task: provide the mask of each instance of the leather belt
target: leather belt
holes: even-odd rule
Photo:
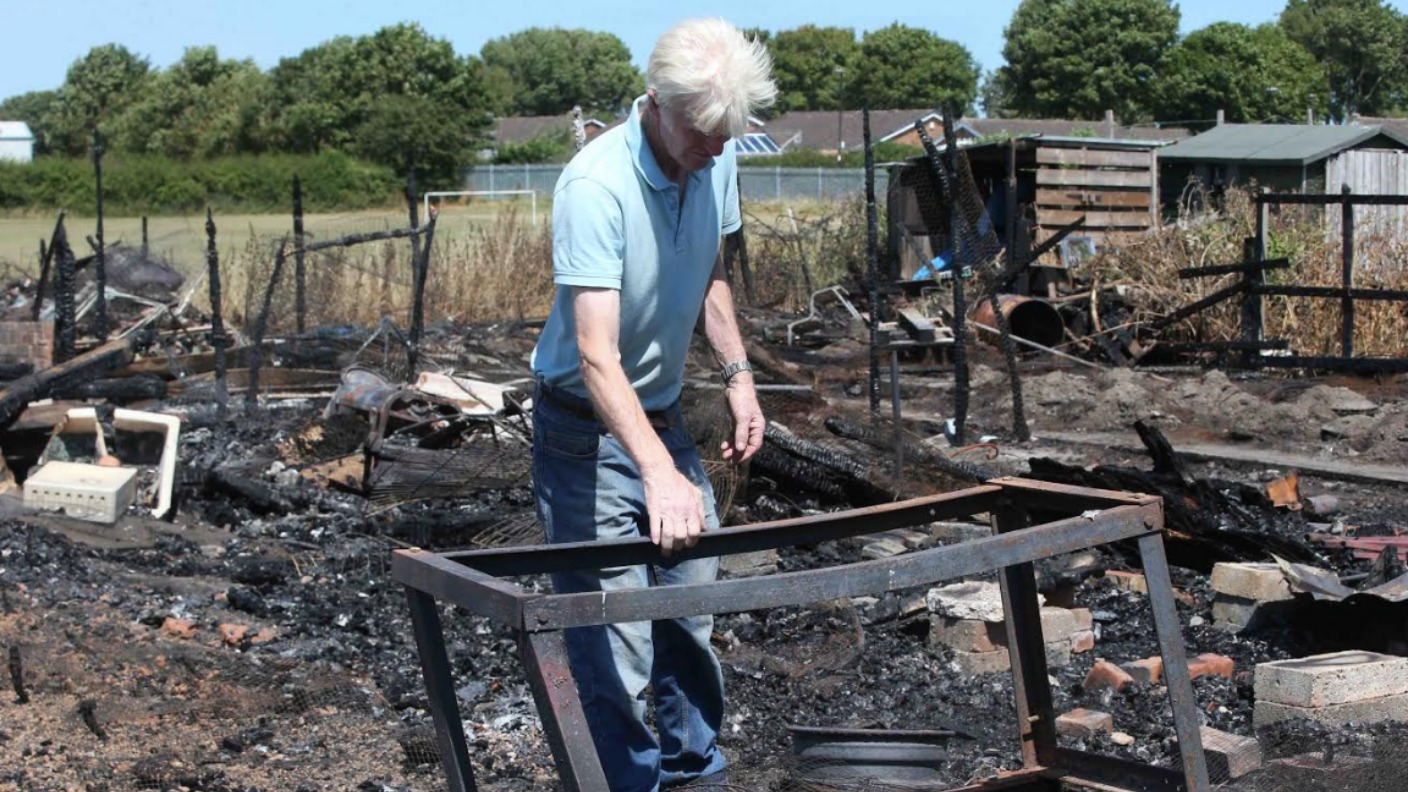
[[[555,408],[581,419],[602,422],[590,402],[551,386],[543,385],[538,390],[540,400]],[[650,425],[657,430],[665,430],[671,428],[670,412],[666,410],[646,410],[645,414]]]

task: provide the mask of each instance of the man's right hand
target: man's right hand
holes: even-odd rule
[[[660,547],[662,554],[668,557],[675,552],[695,545],[705,525],[702,497],[698,488],[677,469],[672,467],[644,475],[645,496],[652,541]]]

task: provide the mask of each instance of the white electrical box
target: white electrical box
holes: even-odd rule
[[[137,471],[131,468],[107,467],[61,461],[50,461],[26,478],[23,489],[25,506],[37,510],[60,511],[71,517],[101,523],[114,523],[132,503],[135,496]]]

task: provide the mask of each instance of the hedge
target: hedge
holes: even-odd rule
[[[387,205],[402,200],[403,179],[386,167],[370,164],[335,151],[309,155],[267,154],[184,162],[156,156],[110,155],[104,160],[105,211],[114,215],[184,214],[203,211],[208,204],[221,211],[254,213],[289,210],[291,203],[292,179],[296,173],[302,182],[305,212],[348,210]],[[42,156],[31,163],[0,162],[0,209],[47,211],[64,207],[83,215],[94,213],[94,171],[89,159]]]

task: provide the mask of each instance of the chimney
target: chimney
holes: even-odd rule
[[[1105,110],[1106,138],[1113,139],[1115,136],[1115,120],[1114,111],[1110,109]]]
[[[1306,123],[1309,125],[1315,125],[1315,112],[1313,107],[1307,109]]]
[[[1218,109],[1216,115],[1216,125],[1220,126],[1225,123],[1225,109]]]

